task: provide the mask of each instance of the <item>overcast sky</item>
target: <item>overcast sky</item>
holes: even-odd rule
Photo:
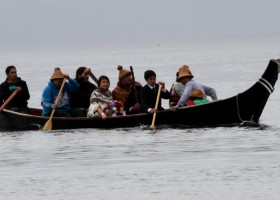
[[[280,0],[0,0],[0,43],[1,47],[5,47],[36,46],[41,47],[61,45],[90,45],[106,43],[137,42],[154,41],[156,42],[178,40],[189,40],[193,38],[216,36],[217,37],[280,34]]]

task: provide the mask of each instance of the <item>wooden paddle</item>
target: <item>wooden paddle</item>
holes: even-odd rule
[[[135,84],[135,79],[134,72],[132,66],[130,66],[130,70],[132,78],[132,86],[134,94],[134,96],[137,104],[138,102],[139,104],[138,98],[139,100],[138,95]]]
[[[14,98],[17,93],[17,90],[15,90],[9,97],[2,105],[0,108],[0,112],[5,108],[10,101]]]
[[[45,124],[43,128],[44,131],[47,131],[52,130],[52,120],[54,113],[56,109],[56,107],[54,108],[53,109],[49,119]],[[63,82],[61,86],[57,97],[55,101],[55,104],[56,106],[60,97],[66,81],[66,77],[65,79],[64,77]]]
[[[158,92],[156,101],[155,108],[156,110],[158,107],[158,106],[160,95],[162,88],[162,84],[159,84]],[[154,129],[155,128],[155,124],[156,114],[158,113],[153,113],[153,118],[152,123],[150,127],[150,128]]]
[[[90,72],[89,75],[96,83],[97,84],[98,84],[98,80],[92,72]]]

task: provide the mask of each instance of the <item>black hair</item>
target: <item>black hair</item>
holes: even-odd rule
[[[99,77],[98,82],[98,87],[100,87],[101,81],[105,79],[106,80],[109,82],[109,87],[110,85],[110,81],[108,77],[104,75],[103,75]]]
[[[178,81],[179,73],[180,72],[176,72],[176,81]]]
[[[83,74],[83,73],[86,69],[86,67],[79,67],[76,71],[76,79],[78,79],[78,76]]]
[[[6,73],[6,75],[8,75],[12,69],[16,69],[16,67],[14,66],[8,66],[5,71]]]
[[[144,77],[147,82],[148,78],[149,78],[153,76],[157,77],[156,76],[156,73],[155,72],[151,70],[147,70],[146,72],[145,70]]]

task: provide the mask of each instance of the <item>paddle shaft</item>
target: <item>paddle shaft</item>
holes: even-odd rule
[[[89,75],[96,83],[97,84],[98,84],[98,80],[92,72],[90,72]]]
[[[43,128],[43,130],[51,130],[52,128],[52,119],[56,109],[56,106],[55,106],[52,111],[49,119],[45,124]],[[65,84],[66,80],[66,78],[64,78],[61,86],[57,97],[55,101],[55,105],[57,105],[59,100]]]
[[[17,92],[17,90],[15,90],[3,104],[0,108],[0,112],[4,109],[11,100],[16,96]]]
[[[138,102],[139,104],[138,98],[139,100],[135,85],[135,79],[134,72],[132,66],[130,66],[130,68],[132,79],[132,84],[133,82],[132,86],[135,98],[137,104]]]
[[[156,110],[158,108],[159,98],[160,100],[160,95],[162,87],[162,86],[160,83],[159,86],[157,96],[155,107]],[[150,127],[151,128],[155,128],[155,127],[154,123],[155,125],[156,113],[157,115],[156,111],[153,115],[153,118],[152,123]]]

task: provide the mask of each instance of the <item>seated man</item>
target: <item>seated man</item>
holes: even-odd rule
[[[122,102],[124,106],[124,110],[127,115],[140,113],[140,94],[142,87],[140,83],[133,80],[131,76],[132,76],[131,72],[127,70],[124,70],[122,66],[118,66],[119,74],[119,78],[118,76],[119,81],[116,88],[112,91],[113,99]]]
[[[3,103],[3,102],[7,100],[15,90],[17,90],[17,94],[13,98],[8,104],[5,108],[11,110],[18,112],[25,113],[27,113],[28,109],[27,104],[28,104],[27,100],[29,100],[30,96],[28,88],[26,82],[21,79],[21,78],[17,76],[17,71],[15,67],[13,66],[8,66],[5,71],[7,77],[5,81],[1,84],[0,89],[0,107]]]
[[[77,81],[70,78],[68,74],[63,74],[60,69],[61,68],[55,68],[54,71],[53,75],[52,75],[48,84],[43,91],[41,104],[43,108],[42,116],[50,116],[51,113],[54,108],[56,109],[54,115],[54,116],[59,117],[71,117],[70,95],[70,92],[76,92],[79,87],[79,85]],[[65,84],[60,97],[58,97],[58,94],[62,85],[64,77],[65,78],[69,80],[65,83]],[[56,103],[56,99],[59,98],[59,100],[57,104]]]
[[[147,83],[142,89],[141,94],[141,106],[144,112],[153,113],[157,112],[159,110],[164,110],[164,109],[161,105],[161,98],[165,99],[169,99],[170,98],[170,94],[166,89],[164,86],[164,83],[162,83],[157,84],[156,81],[156,76],[155,72],[151,70],[147,70],[144,74],[144,77]],[[158,105],[158,108],[155,108],[156,101],[159,87],[159,84],[161,84],[163,85],[162,89],[160,93],[160,97]]]
[[[71,105],[72,111],[71,113],[73,117],[86,117],[90,103],[90,97],[92,93],[96,88],[97,90],[97,86],[90,82],[89,79],[89,74],[91,73],[91,69],[89,68],[83,67],[79,67],[76,72],[76,76],[75,80],[79,83],[80,87],[79,88],[76,92],[72,93],[71,94]]]

